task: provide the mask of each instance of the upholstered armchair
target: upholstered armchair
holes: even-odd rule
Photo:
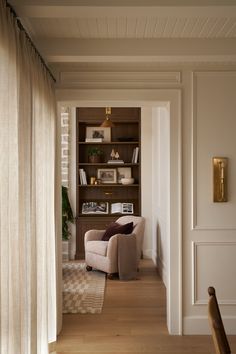
[[[114,273],[118,273],[119,253],[118,251],[119,247],[119,238],[122,238],[123,234],[115,234],[107,241],[102,240],[105,230],[90,230],[85,233],[84,245],[85,243],[85,259],[88,272],[94,268],[108,273],[108,277],[111,278]],[[120,225],[124,225],[124,227],[130,223],[133,223],[133,229],[130,234],[127,235],[127,231],[125,236],[128,238],[121,239],[129,242],[133,239],[134,244],[128,244],[135,247],[126,251],[127,255],[132,257],[132,252],[135,252],[136,262],[136,270],[138,267],[139,261],[141,257],[144,233],[145,224],[145,220],[143,217],[133,216],[122,216],[115,221]]]

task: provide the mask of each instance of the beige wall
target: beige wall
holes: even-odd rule
[[[171,218],[181,218],[182,222],[178,229],[181,234],[181,240],[176,236],[176,244],[173,233],[173,225],[170,225],[171,242],[170,247],[170,276],[174,282],[182,284],[180,291],[183,301],[179,301],[175,305],[182,314],[183,333],[188,334],[209,333],[206,304],[208,299],[207,288],[210,284],[215,286],[219,297],[224,322],[229,333],[236,333],[236,285],[235,281],[236,257],[236,230],[235,226],[236,196],[236,191],[234,183],[236,175],[236,140],[234,136],[236,129],[236,102],[235,98],[236,86],[236,68],[232,66],[227,66],[200,64],[194,66],[189,64],[164,68],[162,72],[179,72],[178,80],[159,83],[157,89],[148,89],[148,80],[146,86],[146,90],[135,90],[135,82],[132,90],[62,90],[58,90],[58,100],[64,103],[70,101],[70,105],[76,105],[78,101],[82,102],[89,99],[103,105],[107,103],[106,98],[111,106],[117,104],[116,100],[119,96],[119,104],[126,103],[128,95],[132,106],[132,98],[137,103],[139,97],[149,97],[154,100],[155,92],[161,89],[163,101],[168,101],[168,95],[165,91],[182,90],[182,129],[182,149],[183,175],[182,182],[183,194],[175,180],[179,179],[170,168],[170,186],[171,194],[178,189],[182,198],[182,208],[178,209],[175,204],[170,203],[170,212]],[[212,203],[212,156],[218,156],[229,157],[229,202],[218,204]],[[150,245],[154,245],[152,252],[156,252],[153,241],[155,225],[156,209],[158,210],[158,200],[151,200],[149,189],[147,204],[152,206],[152,215],[148,217],[152,223],[145,242],[146,252],[150,255]],[[143,145],[144,151],[150,152],[153,148],[159,150],[157,145],[150,146],[150,125],[146,124],[143,128],[143,138],[148,140],[148,146]],[[172,263],[176,252],[182,256],[176,277],[175,267]],[[157,178],[158,165],[153,157],[151,168],[152,172],[152,180]],[[171,143],[177,133],[173,127],[169,130]],[[170,151],[171,167],[174,163],[173,158],[174,151],[172,147]],[[162,241],[164,246],[167,236],[165,230],[162,234]],[[170,104],[170,118],[176,113]],[[145,106],[140,98],[140,107]],[[144,123],[155,124],[150,120]],[[153,186],[155,193],[159,191]],[[163,158],[161,153],[158,158]]]
[[[236,285],[235,281],[236,257],[236,187],[235,183],[236,177],[236,142],[235,138],[236,126],[236,102],[235,98],[236,86],[236,72],[220,71],[196,71],[188,76],[188,83],[191,94],[192,106],[192,115],[184,120],[189,129],[192,124],[192,132],[191,141],[187,135],[191,130],[185,131],[186,147],[192,148],[191,155],[186,153],[185,165],[189,166],[185,173],[185,178],[188,179],[185,190],[185,229],[183,242],[184,248],[184,332],[189,333],[206,333],[209,324],[205,321],[206,315],[206,304],[208,299],[207,287],[211,285],[215,287],[221,307],[227,332],[236,334]],[[213,203],[213,186],[212,159],[215,156],[229,157],[229,173],[228,177],[229,189],[229,201],[225,203]]]

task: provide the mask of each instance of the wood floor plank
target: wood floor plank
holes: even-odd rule
[[[63,318],[63,329],[57,341],[55,354],[108,354],[175,354],[210,354],[215,353],[211,336],[169,336],[166,325],[166,295],[165,288],[153,264],[150,260],[143,260],[140,269],[138,276],[138,280],[126,282],[122,282],[118,280],[107,280],[106,284],[104,305],[102,313],[93,315],[89,314],[66,314]],[[236,351],[236,336],[229,336],[232,351]]]

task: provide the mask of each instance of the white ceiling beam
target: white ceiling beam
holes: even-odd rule
[[[153,61],[165,58],[179,59],[183,57],[194,59],[206,57],[216,58],[231,57],[235,60],[236,54],[236,39],[192,39],[115,39],[54,39],[53,40],[47,39],[36,40],[36,44],[40,52],[48,62],[81,62],[86,61],[90,62],[103,61],[128,61]]]
[[[26,17],[31,18],[77,18],[118,17],[127,17],[125,18],[154,16],[163,17],[199,17],[197,16],[206,17],[224,17],[235,18],[236,14],[236,4],[228,6],[224,5],[216,6],[154,6],[103,6],[77,6],[79,5],[70,6],[67,4],[59,6],[57,5],[35,5],[23,5],[14,0],[12,3],[19,17],[24,18]]]

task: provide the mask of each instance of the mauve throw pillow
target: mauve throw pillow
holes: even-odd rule
[[[133,229],[133,222],[132,222],[125,224],[122,225],[116,222],[112,222],[107,228],[102,238],[103,241],[109,241],[109,240],[113,235],[118,234],[128,234],[132,233]]]

